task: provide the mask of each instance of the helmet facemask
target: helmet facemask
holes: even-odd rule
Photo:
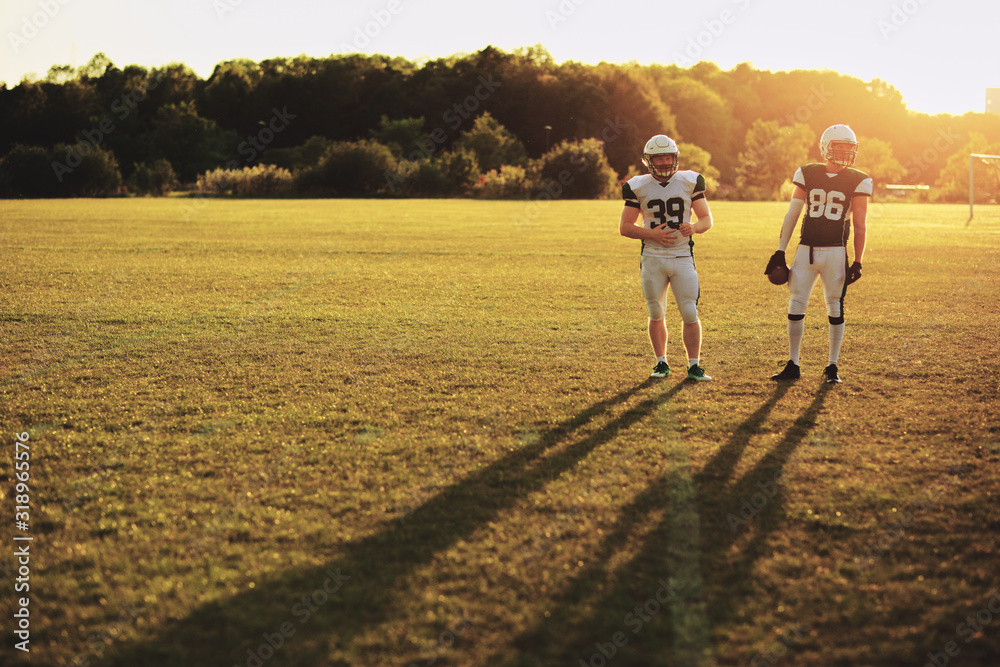
[[[828,146],[825,158],[834,163],[846,167],[852,167],[854,164],[858,155],[859,143],[847,141],[831,141]]]
[[[856,159],[860,145],[854,132],[850,127],[841,124],[831,126],[824,131],[820,139],[820,153],[823,159],[843,167],[852,167]]]
[[[678,169],[679,163],[679,154],[676,152],[660,152],[658,153],[644,153],[642,161],[652,175],[659,178],[666,179],[671,178]],[[664,157],[670,158],[669,163],[656,165],[653,158],[660,158],[661,163]]]

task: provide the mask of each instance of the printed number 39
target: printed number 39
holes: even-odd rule
[[[827,192],[818,188],[812,190],[809,194],[809,205],[808,216],[814,218],[823,216],[830,220],[837,221],[841,221],[844,211],[844,204],[846,197],[843,193],[836,191]]]
[[[648,204],[657,221],[651,225],[653,229],[665,224],[672,229],[678,229],[683,221],[684,207],[684,200],[679,197],[673,197],[665,201],[660,199],[650,200]],[[673,219],[667,220],[668,215]]]

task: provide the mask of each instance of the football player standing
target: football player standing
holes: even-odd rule
[[[686,170],[679,171],[679,150],[675,141],[665,135],[655,135],[644,146],[642,161],[650,173],[633,177],[622,185],[624,203],[619,230],[622,236],[641,241],[640,264],[641,285],[649,313],[648,332],[656,362],[650,377],[665,377],[671,372],[666,358],[667,332],[665,313],[668,286],[673,293],[683,321],[682,338],[688,358],[687,378],[696,381],[711,381],[700,365],[702,330],[697,307],[700,293],[698,276],[693,257],[693,235],[707,232],[714,224],[705,193],[706,187],[704,177],[697,172]],[[692,223],[692,211],[698,219]],[[642,226],[636,224],[641,215]]]
[[[789,360],[783,370],[770,379],[778,381],[800,379],[800,349],[804,331],[804,319],[808,302],[817,279],[822,281],[829,322],[829,359],[824,371],[826,383],[839,383],[838,362],[845,329],[844,300],[847,286],[861,278],[863,257],[865,249],[868,202],[873,190],[873,180],[865,173],[853,167],[860,147],[855,134],[847,125],[837,124],[826,129],[818,142],[824,163],[809,164],[799,168],[792,179],[795,189],[781,229],[778,247],[767,264],[765,275],[777,268],[789,271],[785,262],[785,251],[801,214],[805,208],[800,240],[789,275],[788,336]],[[847,245],[853,227],[854,262],[849,264]]]

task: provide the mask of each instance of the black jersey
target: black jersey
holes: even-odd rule
[[[806,213],[802,223],[800,243],[809,246],[846,246],[850,234],[851,220],[850,203],[855,196],[872,196],[873,180],[862,171],[852,168],[846,168],[835,174],[828,173],[825,164],[815,163],[798,168],[792,182],[806,192]]]

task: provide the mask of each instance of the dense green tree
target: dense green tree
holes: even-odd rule
[[[155,127],[150,138],[153,156],[167,159],[173,166],[179,178],[185,182],[193,182],[198,174],[213,168],[225,165],[231,168],[242,166],[247,162],[252,147],[244,145],[237,146],[236,132],[222,130],[217,123],[199,116],[192,103],[168,104],[158,111],[155,118]]]
[[[705,177],[707,189],[706,191],[709,197],[713,196],[719,185],[720,172],[712,163],[712,155],[706,150],[697,145],[685,142],[678,145],[680,153],[680,165],[681,169],[696,171]]]
[[[601,140],[610,165],[618,174],[624,174],[630,167],[641,163],[642,149],[650,137],[658,134],[679,137],[674,114],[658,93],[652,77],[645,71],[629,67],[601,64],[597,69],[602,87],[607,91],[608,107],[593,126],[576,138],[581,139],[591,137]]]
[[[736,159],[744,132],[743,128],[733,116],[733,104],[705,83],[690,76],[670,72],[667,68],[653,68],[660,95],[677,120],[678,140],[695,144],[707,150],[714,157],[714,166],[721,171],[715,178],[725,174],[729,181],[733,178]]]
[[[475,119],[471,128],[462,134],[456,142],[456,148],[469,150],[475,155],[479,170],[483,172],[500,169],[503,165],[524,166],[528,159],[526,151],[522,143],[487,112]]]
[[[802,157],[797,145],[761,143],[756,123],[775,123],[782,128],[806,126],[816,138],[831,123],[849,123],[865,140],[878,182],[935,183],[953,158],[960,161],[971,136],[980,134],[987,145],[1000,142],[1000,114],[931,115],[909,112],[899,91],[878,78],[868,82],[827,70],[763,71],[745,63],[726,71],[707,61],[685,68],[674,65],[556,63],[543,47],[507,51],[491,48],[417,64],[402,58],[359,54],[222,62],[206,81],[180,63],[152,70],[134,65],[118,67],[100,52],[80,68],[55,64],[43,79],[0,88],[0,157],[19,144],[51,150],[57,145],[93,145],[110,152],[131,178],[132,167],[166,157],[184,184],[212,167],[242,168],[262,161],[289,169],[309,170],[332,143],[374,139],[390,147],[405,167],[398,177],[417,169],[440,174],[444,164],[466,148],[475,155],[477,172],[536,161],[563,142],[599,141],[609,165],[620,178],[638,168],[643,143],[660,132],[707,150],[726,194],[741,186],[744,196],[771,197],[780,168],[770,173],[778,153],[791,152],[790,163]],[[807,160],[819,160],[815,138],[807,143]],[[495,139],[515,152],[506,155],[502,146],[489,147]],[[280,132],[271,126],[280,117]]]
[[[397,158],[401,158],[405,155],[414,151],[429,150],[423,147],[430,139],[429,135],[423,130],[425,122],[423,117],[413,118],[391,119],[387,115],[382,115],[379,126],[369,132],[372,138],[376,141],[390,148]]]
[[[860,144],[859,155],[855,166],[871,176],[877,193],[884,193],[887,185],[900,183],[906,175],[906,170],[893,154],[892,146],[886,141],[875,138],[860,136],[859,140]]]
[[[205,86],[200,98],[201,103],[199,109],[205,117],[216,122],[223,128],[238,129],[248,132],[252,121],[247,121],[255,88],[262,78],[260,65],[252,61],[243,59],[230,61],[217,65],[213,73]]]
[[[781,185],[792,177],[797,168],[808,161],[811,146],[815,144],[815,135],[807,125],[799,124],[783,127],[776,121],[766,121],[758,120],[753,123],[746,135],[744,150],[739,153],[737,171],[737,184],[744,199],[778,199]]]
[[[290,148],[269,148],[262,158],[262,162],[291,170],[313,167],[319,164],[324,155],[333,142],[322,136],[312,136],[302,145]]]
[[[935,184],[930,196],[933,201],[948,202],[969,202],[969,163],[971,154],[1000,155],[1000,142],[989,143],[984,135],[973,132],[968,143],[963,145],[949,157]],[[980,180],[980,186],[984,183],[995,184],[997,179],[996,164],[989,165],[980,160],[973,159],[973,167]],[[985,201],[984,188],[976,187],[977,201]],[[992,199],[997,199],[997,193],[993,193]]]

